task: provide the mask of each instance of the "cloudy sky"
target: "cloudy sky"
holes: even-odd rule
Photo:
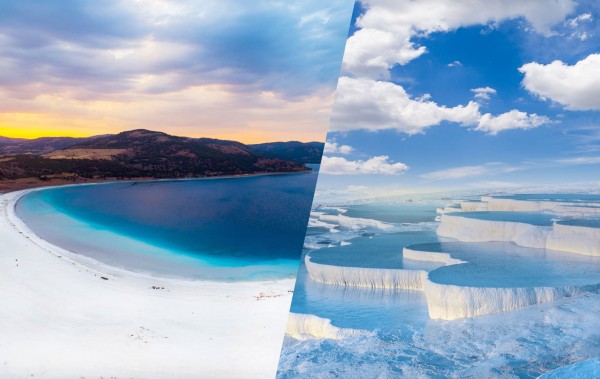
[[[26,137],[53,135],[82,136],[116,132],[136,128],[160,130],[180,135],[227,138],[250,142],[274,140],[323,140],[326,129],[353,5],[353,0],[292,0],[288,1],[266,0],[249,1],[231,0],[107,0],[103,2],[71,0],[52,2],[38,0],[0,1],[0,135]]]
[[[362,0],[355,10],[345,53],[319,184],[320,188],[354,186],[402,188],[408,191],[471,188],[510,188],[522,186],[583,183],[600,186],[600,3],[593,1],[563,0],[480,0],[464,1],[442,0]]]

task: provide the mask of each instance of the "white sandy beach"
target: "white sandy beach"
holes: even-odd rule
[[[52,245],[36,237],[16,215],[13,208],[17,200],[26,190],[0,195],[0,378],[178,378],[274,378],[292,296],[294,279],[266,282],[222,283],[158,278],[111,267]]]

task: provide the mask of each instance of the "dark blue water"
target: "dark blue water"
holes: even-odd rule
[[[87,255],[109,264],[160,275],[179,275],[218,280],[257,279],[295,275],[301,251],[317,174],[299,174],[192,180],[111,183],[98,185],[59,187],[30,193],[20,200],[17,207],[18,214],[39,236],[62,247]]]

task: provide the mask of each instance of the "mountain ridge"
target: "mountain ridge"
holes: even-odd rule
[[[0,138],[0,188],[6,187],[8,182],[28,181],[37,185],[73,182],[120,180],[193,178],[274,173],[289,173],[311,171],[303,164],[315,162],[319,143],[282,142],[248,145],[235,141],[206,138],[181,137],[144,129],[136,129],[119,133],[82,138],[68,137],[49,137],[30,140]]]

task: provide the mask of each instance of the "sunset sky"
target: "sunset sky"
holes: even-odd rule
[[[0,3],[0,136],[33,138],[41,136],[85,136],[118,132],[138,128],[158,130],[177,135],[231,139],[249,143],[279,140],[323,140],[328,125],[330,108],[339,71],[353,4],[351,0],[320,1],[316,0],[278,1],[263,0],[250,2],[233,0],[177,1],[150,0],[89,2],[67,0],[59,2],[17,1]]]

